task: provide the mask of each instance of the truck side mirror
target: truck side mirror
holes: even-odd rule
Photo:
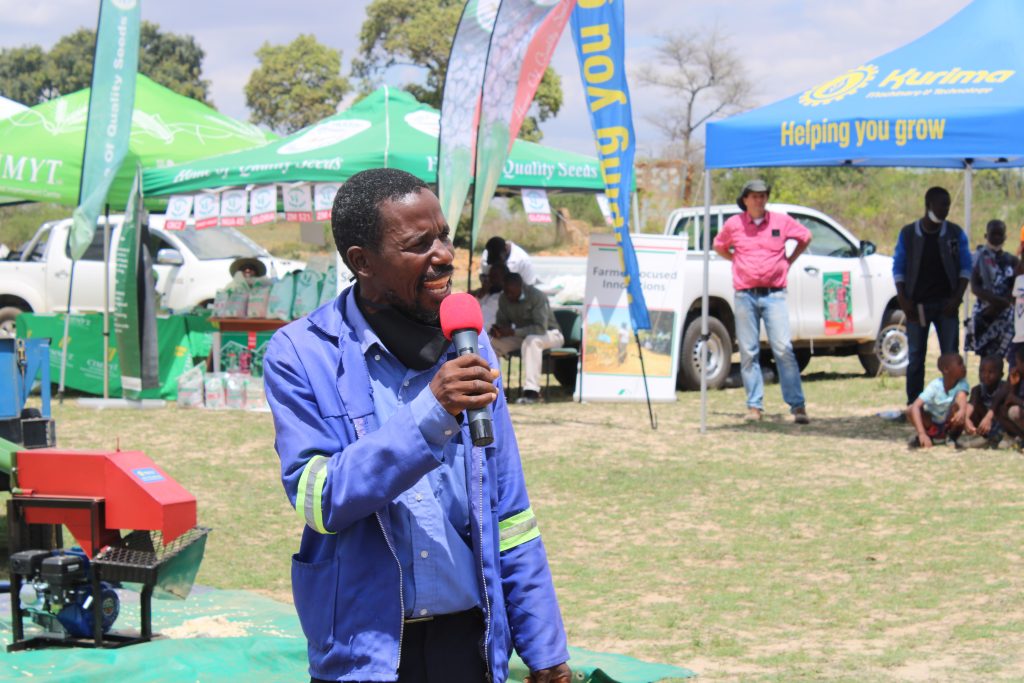
[[[868,241],[861,241],[860,246],[860,256],[869,256],[876,253],[877,249],[876,245],[872,242]]]
[[[171,248],[162,248],[158,250],[156,257],[156,263],[160,265],[179,266],[184,265],[184,259],[179,250]]]

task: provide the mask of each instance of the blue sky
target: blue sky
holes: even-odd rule
[[[740,56],[755,86],[754,104],[767,104],[808,88],[912,40],[948,19],[968,4],[968,0],[756,0],[620,0],[626,3],[628,70],[649,60],[659,32],[682,30],[710,30],[718,26]],[[343,51],[343,71],[347,73],[358,44],[358,34],[368,0],[287,0],[142,0],[143,17],[172,32],[193,34],[206,52],[204,75],[212,84],[212,97],[219,110],[236,118],[247,119],[243,87],[257,63],[253,53],[263,42],[288,43],[301,33],[313,33],[321,42]],[[80,27],[95,28],[98,0],[0,0],[0,48],[39,43],[48,49],[60,37]],[[565,101],[560,115],[542,126],[546,144],[588,154],[594,153],[572,42],[565,34],[551,62],[562,76]],[[642,89],[631,84],[638,143],[641,154],[656,154],[665,142],[646,119],[664,106],[659,92]],[[385,80],[397,86],[414,78],[414,73],[396,68]],[[964,36],[966,40],[979,40],[983,37]]]

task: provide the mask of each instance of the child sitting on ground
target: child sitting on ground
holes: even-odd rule
[[[1015,439],[1017,447],[1020,448],[1024,442],[1024,380],[1024,345],[1015,345],[1014,356],[1014,364],[1009,373],[1008,380],[1000,398],[997,402],[998,406],[997,414],[999,421],[1007,435]]]
[[[918,433],[907,444],[912,448],[930,448],[936,441],[944,443],[947,437],[955,441],[963,429],[967,411],[967,399],[970,388],[965,379],[966,371],[963,359],[958,353],[945,353],[938,358],[938,368],[942,376],[931,381],[924,390],[909,408],[911,421]]]
[[[1003,359],[997,355],[989,355],[982,359],[979,366],[979,377],[980,383],[973,388],[968,399],[964,429],[971,438],[960,444],[967,448],[996,448],[1001,440],[1003,432],[997,413],[1006,392],[1006,384],[1003,380]]]

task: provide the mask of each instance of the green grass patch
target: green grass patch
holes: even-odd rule
[[[710,392],[708,433],[699,433],[699,394],[679,393],[677,403],[655,405],[660,428],[651,431],[644,404],[577,404],[558,394],[545,404],[511,407],[533,506],[538,516],[572,644],[688,666],[710,680],[787,681],[1019,680],[1024,667],[1024,513],[1024,456],[1014,451],[906,450],[907,426],[882,421],[875,413],[902,403],[902,380],[863,378],[856,359],[815,359],[804,375],[811,425],[793,426],[776,385],[767,387],[765,422],[746,424],[742,389]],[[153,412],[91,411],[69,402],[54,409],[61,446],[143,450],[198,497],[200,523],[213,527],[198,582],[218,587],[254,589],[289,600],[289,557],[297,548],[302,526],[282,491],[269,414],[168,409]]]

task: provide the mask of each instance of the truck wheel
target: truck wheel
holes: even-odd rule
[[[802,373],[807,367],[811,360],[812,355],[809,348],[798,348],[794,350],[795,358],[798,364],[799,369]]]
[[[905,316],[903,312],[897,309],[889,313],[886,321],[879,333],[874,346],[870,349],[858,354],[859,359],[868,376],[877,376],[882,373],[892,376],[905,376],[909,358],[909,346],[905,323]]]
[[[24,311],[14,306],[5,306],[0,308],[0,338],[13,338],[17,335],[15,326],[17,316]]]
[[[730,335],[724,324],[716,318],[708,317],[708,368],[707,387],[713,389],[723,388],[731,370],[733,343]],[[689,321],[685,329],[680,349],[680,366],[676,385],[682,390],[699,390],[701,378],[700,364],[701,352],[701,321],[699,316]]]

